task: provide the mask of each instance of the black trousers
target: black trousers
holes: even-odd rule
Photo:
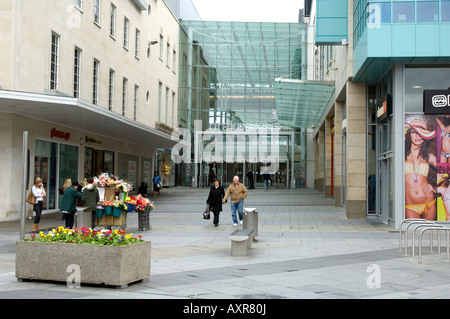
[[[34,221],[35,224],[38,224],[40,221],[41,216],[43,208],[43,201],[37,201],[36,204],[33,205],[33,209],[34,209],[36,215]]]
[[[220,211],[213,211],[214,218],[213,219],[213,224],[217,225],[219,223],[219,219]]]
[[[63,218],[65,221],[65,228],[67,228],[72,229],[74,224],[74,214],[69,213],[65,213],[64,215],[63,213]]]

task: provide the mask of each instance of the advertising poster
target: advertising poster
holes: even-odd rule
[[[450,115],[413,115],[409,114],[405,116],[405,218],[421,218],[429,220],[436,220],[443,221],[450,220],[450,192],[449,187],[450,165]]]

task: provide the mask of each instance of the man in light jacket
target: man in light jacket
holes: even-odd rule
[[[242,224],[243,218],[243,206],[245,198],[247,197],[248,191],[244,184],[240,183],[238,176],[234,176],[233,180],[233,184],[229,186],[225,195],[223,199],[223,203],[225,203],[228,197],[231,196],[231,209],[233,222],[233,226],[236,227],[238,223],[236,214],[236,210],[238,210],[240,223]]]

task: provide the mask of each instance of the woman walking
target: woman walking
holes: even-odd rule
[[[219,222],[219,215],[222,210],[222,200],[225,194],[224,191],[223,187],[220,185],[220,181],[216,178],[215,180],[214,178],[214,186],[211,187],[207,201],[206,201],[209,206],[210,211],[212,211],[214,215],[214,217],[213,221],[214,227],[217,227]]]
[[[46,195],[41,178],[37,177],[35,180],[34,184],[32,187],[32,192],[35,198],[36,198],[36,202],[33,206],[36,215],[34,220],[33,227],[32,231],[35,232],[39,230],[39,224],[43,207],[43,199]]]

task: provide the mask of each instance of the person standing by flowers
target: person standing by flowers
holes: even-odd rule
[[[207,201],[206,201],[209,206],[209,210],[213,212],[214,216],[213,223],[215,227],[217,227],[219,222],[219,215],[222,210],[222,200],[225,195],[223,187],[220,185],[220,181],[216,178],[214,180],[214,186],[211,187]]]
[[[154,176],[153,179],[154,198],[156,198],[156,193],[158,193],[158,197],[160,197],[160,190],[162,186],[161,183],[161,176],[160,176],[158,171],[156,171]]]
[[[96,211],[97,207],[97,203],[100,199],[99,193],[97,188],[94,185],[94,181],[92,177],[88,177],[87,180],[87,186],[83,189],[81,199],[81,201],[85,203],[85,206],[90,207],[91,207],[92,211],[92,229],[96,228],[95,227]]]
[[[69,185],[64,191],[64,192],[61,203],[61,207],[60,212],[63,214],[65,222],[65,227],[68,228],[73,228],[74,220],[74,216],[76,209],[76,201],[77,199],[81,199],[81,194],[73,185]]]
[[[35,198],[36,198],[36,202],[33,206],[33,209],[36,215],[34,221],[32,231],[35,232],[39,230],[39,226],[41,215],[43,208],[43,199],[46,195],[46,193],[43,186],[42,179],[38,176],[35,180],[34,184],[32,187],[32,192]]]

